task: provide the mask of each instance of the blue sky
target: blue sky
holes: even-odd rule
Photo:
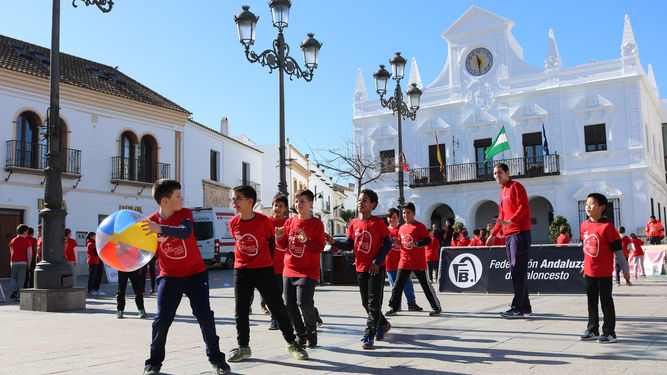
[[[303,59],[299,45],[311,31],[322,44],[319,67],[312,82],[287,80],[285,87],[287,135],[300,150],[334,147],[351,133],[352,99],[358,67],[363,71],[370,98],[376,98],[372,73],[399,50],[409,60],[416,57],[424,85],[434,81],[446,62],[447,46],[441,34],[473,4],[514,21],[513,34],[523,49],[525,62],[543,67],[546,53],[548,30],[553,28],[564,66],[582,65],[592,60],[602,61],[619,58],[624,16],[629,14],[644,69],[651,62],[663,98],[667,92],[667,57],[664,27],[667,1],[597,1],[448,1],[294,0],[285,39],[292,49],[291,53],[302,65]],[[217,129],[221,116],[229,117],[232,134],[246,134],[258,144],[278,143],[278,74],[268,74],[268,69],[246,61],[233,18],[246,3],[259,18],[255,48],[257,52],[270,48],[277,31],[272,27],[268,0],[196,0],[190,1],[116,0],[112,11],[106,14],[77,0],[78,8],[73,8],[70,0],[61,0],[61,51],[112,66],[192,112],[196,121]],[[46,0],[0,2],[0,34],[50,47],[51,1]]]

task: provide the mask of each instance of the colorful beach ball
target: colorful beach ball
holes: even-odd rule
[[[146,218],[141,214],[131,210],[120,210],[113,213],[103,220],[99,226],[96,233],[96,246],[98,254],[104,263],[120,271],[129,272],[134,271],[142,267],[150,261],[155,255],[157,247],[157,235],[153,234],[147,235],[142,229],[142,222]]]

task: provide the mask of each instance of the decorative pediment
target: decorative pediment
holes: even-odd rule
[[[612,102],[601,95],[597,94],[599,95],[595,95],[582,98],[572,109],[576,112],[587,112],[603,110],[611,110],[614,106]]]
[[[392,126],[388,125],[382,125],[377,127],[371,132],[370,137],[371,139],[376,140],[380,140],[390,138],[394,138],[396,137],[398,133],[397,132]]]
[[[450,131],[453,127],[441,118],[437,119],[432,119],[425,121],[418,127],[418,132],[424,134],[428,133],[432,133],[436,131],[440,133],[441,132]]]
[[[596,181],[583,185],[573,196],[573,198],[578,201],[583,201],[587,200],[587,196],[592,193],[600,193],[604,195],[609,199],[616,198],[621,198],[623,195],[622,191],[616,187],[606,182],[600,181]]]
[[[549,112],[536,103],[528,103],[520,106],[510,117],[518,123],[523,122],[537,120],[543,120],[549,116]]]
[[[472,111],[468,117],[466,117],[463,123],[464,126],[469,127],[487,126],[496,124],[498,121],[498,119],[487,112]]]
[[[492,29],[505,28],[513,26],[513,22],[510,20],[474,6],[473,6],[450,26],[442,35],[446,39],[448,40],[457,36],[472,33],[478,33],[483,30]]]

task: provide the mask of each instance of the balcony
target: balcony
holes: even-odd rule
[[[410,171],[409,176],[409,186],[413,188],[454,184],[488,181],[493,181],[493,165],[501,162],[508,165],[510,176],[514,178],[525,178],[547,176],[560,174],[559,155],[553,155],[496,160],[485,163],[481,162],[477,163],[466,163],[462,164],[446,165],[441,173],[439,166],[426,168],[415,168]]]
[[[11,173],[18,172],[37,174],[43,174],[47,164],[47,145],[38,143],[10,140],[6,142],[6,155],[5,170]],[[65,177],[77,178],[81,177],[81,150],[69,149],[64,149],[63,156],[62,172]]]
[[[111,183],[117,184],[125,184],[145,186],[146,185],[152,185],[157,179],[170,178],[170,165],[163,163],[149,161],[140,159],[123,157],[112,157],[112,170]]]

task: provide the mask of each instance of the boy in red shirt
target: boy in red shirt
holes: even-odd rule
[[[367,326],[362,341],[362,349],[373,349],[375,339],[380,340],[384,339],[391,326],[381,312],[385,274],[385,259],[392,246],[389,230],[382,219],[371,214],[378,204],[378,196],[373,190],[365,189],[360,192],[357,204],[360,217],[353,219],[349,224],[346,235],[347,241],[336,241],[329,235],[325,233],[325,239],[333,248],[347,251],[354,250],[356,271],[363,306],[367,313]]]
[[[641,266],[642,270],[641,275],[646,277],[644,265],[644,252],[641,246],[645,244],[641,239],[637,238],[633,232],[630,236],[630,241],[633,246],[632,246],[634,265],[635,275],[635,279],[637,279],[639,266]]]
[[[66,263],[70,264],[72,268],[74,277],[76,277],[77,254],[76,251],[77,244],[75,240],[71,238],[71,228],[65,228],[65,244],[64,251],[65,259]]]
[[[398,266],[400,260],[401,244],[399,233],[399,223],[400,213],[398,209],[391,207],[386,213],[386,217],[389,224],[388,229],[389,230],[392,243],[392,247],[386,258],[386,270],[392,289],[395,283]],[[409,281],[406,282],[403,290],[408,304],[408,311],[424,311],[416,302],[414,291],[413,283]],[[400,305],[398,311],[401,310]]]
[[[233,189],[232,206],[239,215],[230,219],[229,224],[230,232],[235,239],[234,289],[235,301],[235,315],[238,347],[231,351],[228,358],[229,362],[237,362],[251,356],[251,350],[249,346],[250,335],[249,318],[249,311],[250,299],[256,287],[275,318],[287,344],[287,350],[298,359],[307,359],[308,355],[299,342],[289,319],[275,276],[273,255],[275,247],[274,228],[270,219],[263,214],[254,212],[253,208],[256,202],[257,195],[255,189],[249,186],[238,186]]]
[[[439,255],[440,251],[440,242],[435,238],[433,230],[429,230],[429,235],[431,239],[431,243],[425,247],[425,254],[427,263],[429,280],[433,283],[437,282],[438,276]]]
[[[216,333],[214,315],[210,308],[208,274],[193,233],[193,216],[191,211],[183,206],[180,183],[174,180],[160,179],[155,182],[152,189],[152,194],[160,208],[145,221],[143,228],[147,234],[154,233],[158,234],[157,256],[161,267],[158,283],[157,310],[152,327],[152,340],[150,348],[150,358],[145,361],[144,375],[158,375],[165,356],[165,345],[169,328],[174,319],[178,307],[184,294],[189,298],[193,313],[199,324],[206,346],[206,354],[217,374],[228,374],[231,370],[219,348],[219,338]]]
[[[626,264],[629,257],[629,253],[628,246],[631,242],[630,237],[625,234],[626,230],[623,226],[619,226],[618,231],[621,238],[622,247],[623,253],[624,258],[626,259]],[[617,286],[620,286],[620,272],[621,270],[620,263],[617,257],[616,253],[614,253],[614,258],[616,277]],[[626,285],[631,286],[632,284],[630,280],[626,280]]]
[[[619,234],[611,223],[603,215],[607,205],[607,199],[604,195],[597,193],[588,194],[585,209],[589,219],[581,223],[580,230],[583,242],[583,249],[585,257],[582,271],[585,275],[588,306],[588,324],[586,330],[580,339],[584,341],[597,339],[601,343],[613,343],[617,341],[615,330],[615,312],[612,293],[613,253],[616,253],[621,265],[626,281],[630,278],[627,262],[623,262],[622,244]],[[604,317],[604,323],[602,328],[603,334],[599,337],[598,299],[601,304]]]
[[[36,267],[37,259],[37,240],[34,236],[34,229],[31,227],[29,227],[27,233],[27,237],[30,242],[32,250],[32,258],[31,263],[27,266],[26,276],[23,287],[26,288],[33,288],[34,284],[34,271]]]
[[[286,213],[288,212],[288,205],[289,205],[287,196],[279,193],[273,198],[272,205],[273,215],[269,217],[270,220],[274,229],[275,234],[275,227],[283,227],[287,219]],[[276,282],[282,296],[283,288],[283,283],[282,276],[284,265],[284,257],[287,249],[276,246],[273,255],[273,264]],[[271,319],[269,327],[269,330],[278,330],[279,328],[274,316],[271,313]]]
[[[27,267],[31,262],[32,254],[32,250],[30,241],[27,237],[28,225],[22,224],[17,227],[17,236],[12,239],[9,244],[10,252],[10,267],[11,271],[10,294],[10,298],[18,302],[20,298],[20,289],[24,284]]]
[[[399,234],[402,246],[396,283],[394,285],[389,303],[389,309],[385,315],[389,316],[396,315],[397,311],[401,304],[401,297],[404,285],[409,279],[411,274],[414,272],[432,308],[429,316],[435,316],[441,313],[441,306],[431,283],[428,282],[426,275],[426,260],[424,247],[432,241],[424,224],[414,220],[415,212],[415,207],[413,203],[409,202],[402,207],[402,211],[405,222],[399,229]]]
[[[466,247],[470,245],[471,241],[469,238],[469,234],[467,230],[463,229],[460,234],[459,238],[456,243],[457,248],[458,247]]]
[[[313,301],[315,287],[319,279],[320,265],[320,255],[324,248],[324,227],[320,219],[310,216],[314,198],[313,193],[308,189],[298,191],[295,195],[295,206],[298,216],[287,218],[284,227],[275,228],[277,246],[287,249],[284,259],[283,279],[284,299],[291,322],[303,345],[307,340],[308,347],[315,347],[317,343],[317,315]]]
[[[564,245],[570,243],[571,240],[569,235],[568,228],[565,226],[561,226],[559,229],[559,233],[560,233],[557,239],[557,245],[557,247],[564,247],[561,245]],[[559,245],[560,245],[562,246],[558,246]]]
[[[469,246],[472,247],[480,247],[484,246],[484,242],[482,240],[482,233],[483,229],[477,228],[473,230],[473,239],[470,241]]]

